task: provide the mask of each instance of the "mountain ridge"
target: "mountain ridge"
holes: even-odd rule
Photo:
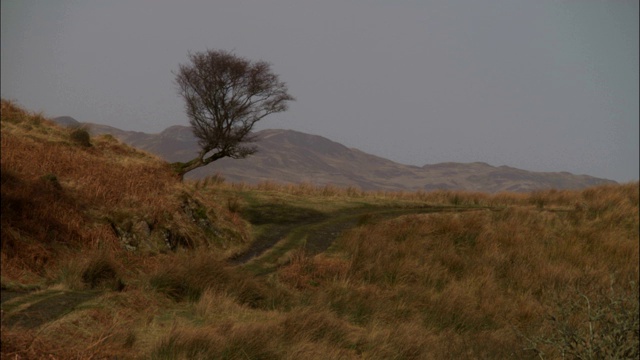
[[[494,193],[503,191],[524,192],[550,188],[561,189],[576,189],[605,184],[616,184],[614,180],[603,179],[585,175],[577,175],[566,172],[535,172],[504,165],[494,166],[484,162],[460,163],[448,162],[418,166],[402,164],[352,148],[318,135],[309,134],[293,130],[267,129],[255,132],[257,153],[246,159],[239,160],[224,158],[187,174],[186,178],[197,179],[219,174],[229,181],[253,184],[266,181],[285,183],[295,183],[308,182],[316,185],[355,186],[365,190],[405,191],[462,190]],[[199,147],[190,127],[179,125],[171,126],[156,134],[123,130],[106,125],[78,122],[93,135],[110,134],[123,142],[154,154],[170,162],[191,160],[198,153]],[[62,125],[73,122],[69,116],[53,119]]]

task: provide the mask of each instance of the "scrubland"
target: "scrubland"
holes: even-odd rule
[[[182,184],[163,160],[129,147],[108,136],[86,138],[81,129],[61,129],[42,116],[2,100],[2,199],[1,214],[2,328],[2,358],[95,359],[497,359],[638,359],[639,183],[633,183],[571,191],[547,190],[524,194],[438,191],[406,193],[372,192],[330,186],[261,184],[255,186],[225,183],[221,176]],[[253,246],[253,240],[277,236],[284,239],[255,259],[233,262]],[[309,242],[323,230],[333,242],[322,252],[310,252]]]

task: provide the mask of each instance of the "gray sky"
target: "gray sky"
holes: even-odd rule
[[[258,127],[292,129],[324,136],[352,147],[402,163],[421,166],[440,162],[485,162],[536,171],[568,171],[626,182],[639,179],[639,29],[638,0],[585,1],[505,0],[464,1],[372,0],[219,0],[215,1],[133,0],[1,0],[1,96],[51,117],[69,115],[80,121],[100,123],[128,130],[156,133],[169,126],[188,123],[181,98],[177,95],[172,72],[187,61],[187,52],[221,48],[251,59],[269,61],[297,99],[288,112],[269,116]]]

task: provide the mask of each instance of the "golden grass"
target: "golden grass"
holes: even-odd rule
[[[151,233],[150,239],[138,245],[154,252],[163,251],[165,230],[171,231],[175,243],[188,238],[191,246],[198,246],[211,242],[200,230],[185,206],[194,204],[207,209],[207,216],[217,219],[218,230],[224,230],[225,239],[217,239],[229,247],[236,242],[233,238],[246,238],[243,223],[216,203],[187,193],[188,189],[172,174],[167,163],[155,157],[122,144],[109,137],[91,138],[91,148],[76,144],[70,137],[71,130],[59,128],[40,114],[32,114],[2,99],[1,165],[2,171],[2,264],[3,276],[11,278],[23,277],[20,273],[29,272],[41,276],[49,269],[57,267],[68,250],[84,248],[108,248],[114,251],[121,251],[121,234],[114,232],[113,225],[118,226],[137,241]]]
[[[70,311],[31,330],[2,323],[2,358],[86,359],[90,358],[225,359],[362,359],[503,359],[576,358],[589,353],[594,358],[637,357],[640,197],[637,183],[602,186],[579,191],[544,190],[528,194],[457,192],[371,192],[333,186],[261,184],[227,184],[219,177],[180,184],[163,161],[104,136],[90,138],[90,148],[73,141],[69,131],[53,125],[41,114],[34,114],[2,100],[2,219],[2,290],[23,291],[26,286],[43,289],[27,302],[19,297],[2,304],[9,317],[40,301],[39,293],[54,298],[95,292],[95,296]],[[299,250],[271,276],[257,277],[223,260],[247,247],[252,229],[244,217],[249,206],[287,215],[303,211],[325,214],[365,206],[465,208],[472,211],[408,215],[385,221],[366,221],[339,237],[329,253],[310,256]],[[169,249],[164,242],[167,235],[175,246]]]
[[[317,307],[327,306],[348,321],[365,326],[382,323],[394,328],[408,321],[419,320],[413,331],[430,340],[423,348],[437,358],[456,358],[468,356],[472,358],[535,357],[537,353],[523,345],[523,338],[558,336],[559,327],[549,328],[546,317],[566,310],[567,303],[585,297],[601,312],[609,308],[613,297],[625,299],[624,311],[629,311],[629,322],[637,321],[638,262],[638,184],[626,184],[564,193],[550,192],[544,203],[568,209],[575,201],[582,204],[567,211],[548,211],[535,206],[517,206],[498,211],[481,211],[458,214],[413,215],[353,230],[341,238],[338,244],[346,260],[334,259],[339,265],[348,260],[348,270],[327,286],[318,280],[327,271],[314,263],[327,263],[322,258],[298,259],[280,272],[281,281],[313,293]],[[565,345],[558,340],[551,344],[540,341],[535,344],[536,351],[545,351],[547,356],[556,357]],[[617,318],[618,323],[609,327],[625,327],[624,321]],[[638,345],[637,335],[627,341]],[[584,331],[581,323],[574,331]]]

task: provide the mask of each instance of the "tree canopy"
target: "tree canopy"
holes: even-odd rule
[[[278,75],[272,72],[270,64],[264,61],[252,61],[223,50],[208,50],[189,54],[190,63],[180,65],[175,80],[179,93],[184,99],[186,112],[195,135],[198,139],[201,150],[196,158],[188,162],[172,164],[175,171],[181,177],[188,172],[224,157],[239,159],[244,158],[256,152],[256,148],[249,145],[254,139],[251,132],[255,124],[269,114],[286,111],[288,107],[287,102],[295,100],[288,92],[286,84],[279,80]]]

